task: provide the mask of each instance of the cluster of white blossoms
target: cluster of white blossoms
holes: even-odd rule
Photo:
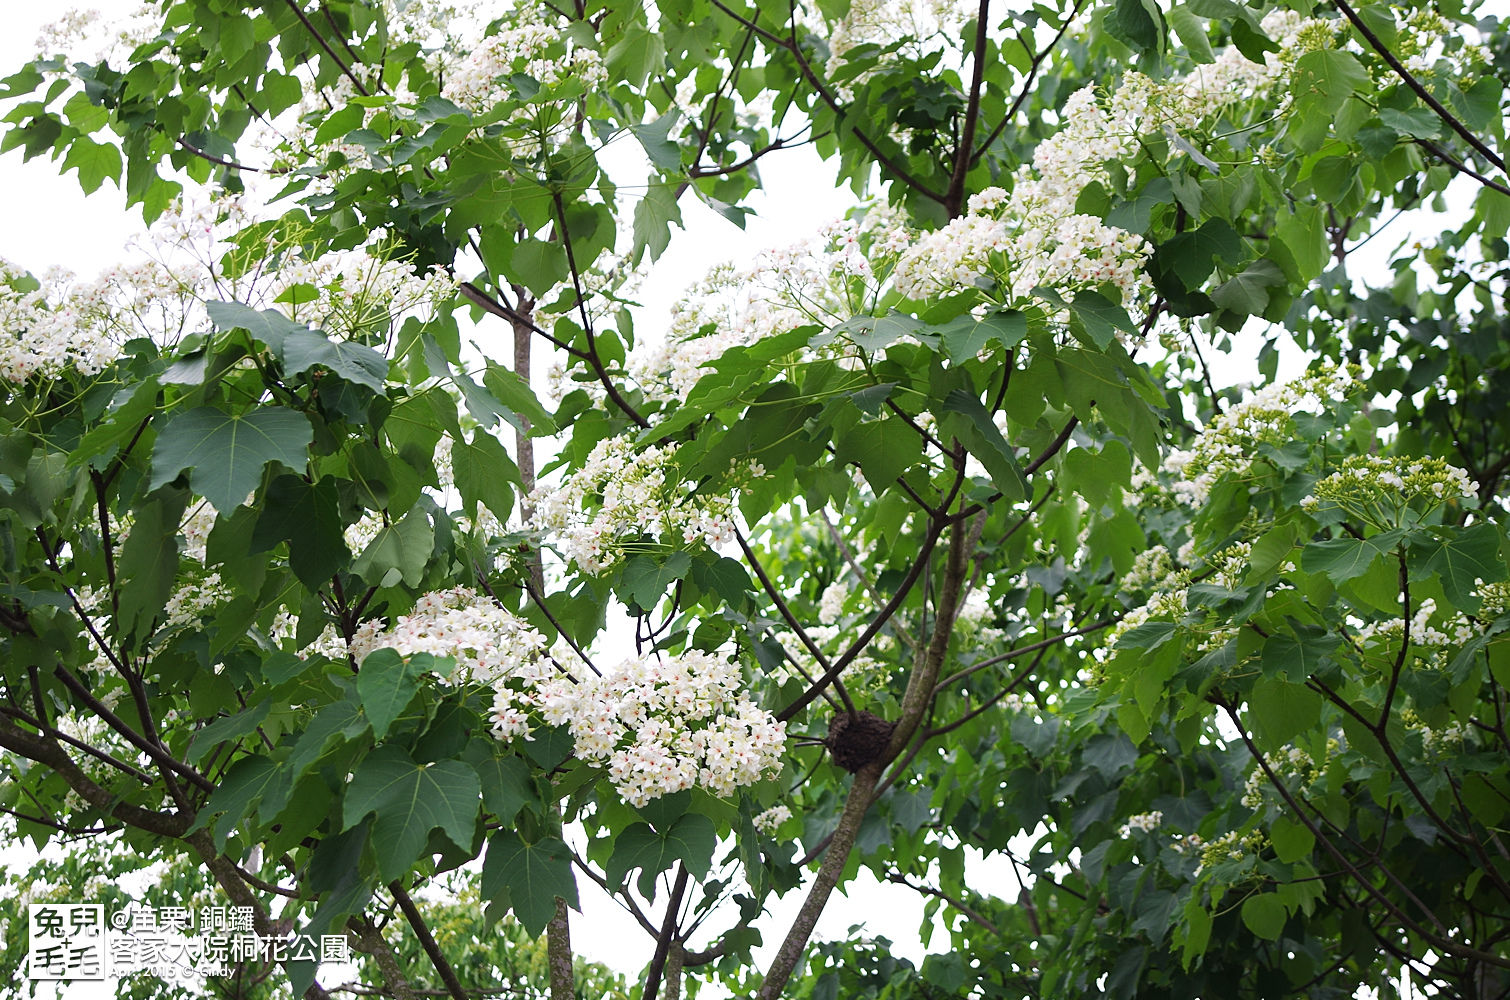
[[[1487,584],[1481,578],[1475,580],[1475,588],[1481,603],[1479,615],[1482,620],[1490,621],[1510,611],[1510,580]]]
[[[828,223],[812,237],[784,247],[763,250],[748,267],[737,268],[729,263],[716,264],[673,305],[666,337],[636,350],[627,361],[628,372],[649,399],[670,400],[682,398],[705,372],[704,366],[728,351],[807,324],[830,328],[853,316],[869,313],[883,294],[893,264],[913,239],[898,209],[874,200],[855,210],[853,217]],[[841,341],[820,350],[841,355],[847,350]]]
[[[1216,484],[1226,476],[1248,477],[1258,455],[1258,445],[1265,443],[1281,446],[1293,439],[1295,431],[1293,415],[1300,412],[1317,413],[1331,409],[1334,404],[1361,389],[1356,370],[1325,364],[1293,382],[1268,386],[1227,409],[1200,433],[1190,450],[1173,450],[1164,460],[1163,469],[1181,477],[1171,488],[1177,498],[1195,507],[1205,503]]]
[[[1304,795],[1322,775],[1326,761],[1319,767],[1308,752],[1292,746],[1281,752],[1264,754],[1263,761],[1277,777],[1294,779],[1289,789],[1297,795]],[[1263,768],[1256,765],[1245,779],[1244,795],[1240,801],[1249,809],[1258,810],[1263,806],[1266,794],[1272,790],[1272,785]],[[1335,739],[1328,739],[1327,760],[1340,751],[1340,743]]]
[[[1468,616],[1457,612],[1433,625],[1433,619],[1440,618],[1435,600],[1428,597],[1419,602],[1409,622],[1409,641],[1418,647],[1448,647],[1461,645],[1477,637],[1481,631]],[[1379,646],[1388,649],[1397,648],[1406,634],[1405,619],[1396,617],[1381,622],[1369,623],[1358,628],[1354,634],[1354,642],[1361,647]]]
[[[536,81],[548,92],[570,82],[589,94],[609,83],[606,66],[600,52],[583,44],[581,36],[567,32],[565,19],[547,15],[544,5],[521,5],[500,21],[494,33],[469,42],[462,56],[449,66],[442,87],[442,96],[487,121],[506,120],[507,138],[516,156],[536,156],[551,146],[554,137],[568,133],[566,105],[549,101],[521,102],[516,79],[520,74]],[[514,108],[505,116],[495,111],[502,104]]]
[[[1412,11],[1405,16],[1391,47],[1412,75],[1429,80],[1435,78],[1452,80],[1463,90],[1468,90],[1493,60],[1492,54],[1485,44],[1482,32],[1466,32],[1461,25],[1452,24],[1430,7]]]
[[[421,653],[454,660],[449,682],[491,688],[490,731],[500,739],[528,738],[540,724],[569,727],[577,759],[606,767],[611,782],[628,803],[642,805],[656,797],[696,786],[725,797],[779,769],[786,727],[742,694],[743,682],[737,665],[712,654],[694,651],[680,655],[629,660],[600,677],[564,643],[548,650],[544,637],[525,621],[470,588],[460,587],[423,595],[409,614],[397,618],[391,626],[379,619],[364,623],[350,645],[351,655],[359,661],[378,648],[391,648],[406,657]]]
[[[1163,815],[1161,811],[1155,810],[1150,812],[1131,816],[1120,828],[1118,832],[1118,837],[1124,839],[1131,837],[1134,832],[1143,833],[1150,833],[1156,830],[1161,824],[1163,820]]]
[[[606,67],[597,51],[582,46],[563,32],[561,26],[546,23],[534,7],[515,11],[515,22],[480,40],[446,81],[442,91],[445,97],[470,110],[486,113],[501,101],[518,98],[517,89],[508,81],[520,72],[548,88],[571,78],[580,81],[588,91],[607,81]]]
[[[1341,468],[1315,483],[1312,494],[1300,501],[1302,508],[1312,512],[1325,508],[1339,508],[1349,516],[1380,528],[1391,528],[1417,521],[1444,504],[1475,500],[1480,485],[1471,480],[1466,471],[1437,458],[1400,459],[1371,455],[1354,455],[1346,458]]]
[[[1127,592],[1132,593],[1162,589],[1166,589],[1177,570],[1174,562],[1167,548],[1162,545],[1154,545],[1139,552],[1135,557],[1131,568],[1124,574],[1119,582],[1122,589]]]
[[[571,679],[559,677],[540,686],[541,713],[549,724],[569,726],[579,759],[604,765],[615,788],[628,803],[639,806],[657,797],[697,786],[723,797],[777,769],[785,741],[785,726],[741,694],[742,680],[736,665],[714,654],[690,651],[678,656],[629,659],[601,677],[589,674]]]
[[[675,443],[637,450],[627,438],[612,437],[600,441],[583,463],[558,487],[540,486],[529,496],[530,526],[546,534],[582,571],[595,574],[618,562],[637,545],[682,547],[696,544],[719,545],[734,541],[734,505],[731,495],[689,492],[674,473]],[[756,462],[731,469],[731,478],[757,478],[765,472]]]
[[[1077,291],[1111,286],[1126,303],[1146,293],[1151,286],[1144,267],[1151,248],[1143,238],[1108,225],[1093,216],[1072,213],[1056,216],[1023,202],[1032,193],[1025,184],[1009,193],[1001,188],[989,188],[969,199],[967,214],[950,222],[942,229],[923,235],[900,257],[893,276],[897,289],[911,298],[925,299],[976,286],[980,278],[993,278],[998,291],[986,293],[1001,304],[1022,305],[1035,300],[1034,289],[1046,285],[1071,300]]]
[[[390,626],[380,619],[369,620],[360,627],[351,642],[351,654],[359,662],[375,649],[389,647],[407,656],[420,653],[453,658],[465,677],[488,684],[516,676],[536,680],[550,676],[550,664],[544,659],[545,639],[536,629],[489,598],[465,586],[421,595],[408,615],[399,616]]]
[[[780,826],[792,817],[791,809],[783,804],[778,804],[767,809],[753,817],[753,824],[758,831],[769,836],[775,836]]]
[[[1417,728],[1421,735],[1423,748],[1429,755],[1445,755],[1461,751],[1465,744],[1474,738],[1474,730],[1471,725],[1464,723],[1452,723],[1440,729],[1435,729],[1422,725]]]
[[[1230,831],[1201,846],[1201,861],[1196,870],[1197,877],[1207,868],[1231,861],[1240,861],[1247,857],[1255,857],[1261,854],[1267,843],[1267,839],[1261,831]]]
[[[38,281],[10,262],[0,258],[0,379],[19,384],[35,376],[50,378],[72,369],[87,377],[99,373],[120,355],[120,344],[91,319],[98,307],[93,297],[72,288],[71,276],[61,271],[51,271]]]

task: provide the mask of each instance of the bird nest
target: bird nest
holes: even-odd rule
[[[831,719],[825,744],[834,763],[852,773],[881,757],[889,745],[895,724],[867,711],[860,711],[853,715],[840,710]]]

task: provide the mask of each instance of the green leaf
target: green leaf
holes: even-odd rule
[[[996,487],[1009,502],[1023,499],[1028,493],[1027,482],[1010,447],[980,401],[963,389],[952,389],[945,400],[943,407],[946,414],[957,414],[961,417],[946,417],[944,421],[949,431],[960,437],[970,451],[985,467]]]
[[[1296,204],[1291,213],[1278,216],[1275,227],[1275,235],[1292,257],[1299,281],[1311,281],[1323,272],[1331,258],[1331,248],[1329,243],[1323,214],[1317,206],[1306,204]]]
[[[170,419],[157,438],[153,452],[149,489],[157,489],[187,470],[192,488],[211,502],[219,512],[229,512],[241,505],[260,482],[265,466],[274,461],[296,471],[305,467],[308,449],[313,439],[313,428],[305,416],[293,410],[272,406],[255,409],[244,415],[231,414],[212,407],[202,407],[184,412]]]
[[[288,374],[293,375],[301,374],[317,367],[325,368],[349,382],[369,388],[375,393],[382,394],[389,367],[388,359],[373,349],[360,344],[332,340],[317,331],[302,328],[290,332],[276,350]]]
[[[1278,940],[1283,930],[1287,917],[1286,909],[1283,903],[1275,893],[1258,892],[1248,897],[1241,907],[1241,919],[1245,926],[1256,936],[1262,939],[1272,941]]]
[[[1218,263],[1232,265],[1244,260],[1246,252],[1242,239],[1227,221],[1214,217],[1195,230],[1174,235],[1157,248],[1155,266],[1159,273],[1176,275],[1186,290],[1194,290],[1202,287]]]
[[[1315,846],[1315,839],[1309,828],[1284,816],[1275,819],[1269,830],[1269,839],[1275,850],[1277,858],[1282,862],[1292,864],[1310,856]]]
[[[1200,903],[1200,893],[1195,893],[1185,908],[1186,929],[1181,954],[1181,961],[1184,968],[1189,969],[1193,960],[1204,954],[1209,943],[1213,922],[1212,916]]]
[[[198,730],[191,741],[185,760],[191,764],[196,764],[210,752],[225,743],[234,741],[254,731],[267,716],[271,706],[271,700],[265,698],[253,706],[233,715],[218,718]]]
[[[922,443],[918,434],[897,418],[858,422],[835,438],[835,461],[846,465],[853,463],[857,465],[877,496],[894,487],[898,477],[922,457]]]
[[[1314,150],[1320,145],[1345,102],[1356,92],[1371,92],[1374,86],[1367,71],[1353,54],[1342,49],[1324,48],[1303,54],[1296,62],[1291,86],[1296,101],[1289,117],[1288,132],[1297,147],[1304,151]]]
[[[333,742],[339,737],[349,740],[369,729],[369,721],[362,711],[353,689],[348,696],[321,709],[301,732],[288,761],[291,780],[295,780],[324,755]]]
[[[1266,676],[1280,676],[1292,682],[1302,683],[1330,661],[1330,654],[1343,640],[1320,626],[1295,624],[1296,635],[1280,632],[1272,634],[1265,640],[1262,653],[1262,666]]]
[[[481,428],[474,430],[470,441],[453,441],[451,454],[454,481],[467,513],[471,515],[475,503],[481,503],[503,523],[507,523],[514,511],[514,486],[520,483],[520,471],[496,437]]]
[[[483,384],[491,394],[514,414],[505,413],[505,417],[517,428],[535,436],[554,432],[557,428],[552,416],[539,401],[527,382],[514,372],[498,364],[489,364],[483,376]]]
[[[374,813],[372,841],[381,878],[387,882],[402,876],[424,851],[431,831],[439,827],[454,844],[467,851],[473,840],[481,792],[477,773],[460,761],[448,760],[425,766],[418,765],[401,747],[386,744],[376,749],[359,764],[346,789],[343,810],[343,830],[350,829],[370,813]]]
[[[635,207],[633,218],[633,249],[631,253],[631,260],[639,261],[643,253],[648,251],[650,261],[656,261],[670,244],[672,224],[682,227],[682,218],[676,195],[676,187],[666,183],[656,183],[650,185]]]
[[[434,548],[434,534],[430,521],[420,509],[416,508],[395,524],[384,525],[353,563],[351,571],[375,586],[393,586],[401,580],[411,586],[418,586]]]
[[[292,321],[277,310],[258,311],[240,303],[230,302],[214,302],[206,304],[206,310],[217,329],[224,332],[239,328],[247,330],[256,339],[276,353],[280,350],[286,337],[292,334],[307,332],[307,327]]]
[[[119,185],[122,173],[122,163],[119,150],[114,145],[98,143],[81,135],[70,146],[62,164],[62,171],[77,170],[80,186],[85,194],[94,193],[107,178]]]
[[[1205,25],[1186,6],[1176,6],[1168,13],[1168,20],[1190,58],[1198,64],[1207,64],[1215,61],[1215,57],[1209,41]]]
[[[1333,582],[1338,583],[1353,579],[1367,572],[1375,559],[1389,553],[1404,536],[1402,531],[1391,531],[1361,539],[1347,537],[1309,543],[1301,551],[1301,568],[1308,573],[1318,572],[1326,574]]]
[[[680,116],[679,112],[674,108],[653,122],[630,126],[630,130],[642,146],[653,165],[666,173],[675,174],[681,170],[681,156],[678,144],[669,138],[670,130],[674,127]]]
[[[686,575],[692,564],[691,555],[677,550],[661,561],[649,555],[637,555],[626,563],[622,572],[623,586],[631,600],[645,610],[654,608],[675,582]]]
[[[927,329],[920,319],[892,309],[886,316],[857,315],[834,327],[832,333],[844,335],[867,353],[875,353],[906,337],[916,337]],[[826,344],[826,339],[820,337],[813,340],[814,345]]]
[[[615,841],[614,850],[605,872],[610,884],[621,884],[629,872],[639,868],[641,872],[637,884],[641,894],[647,897],[653,896],[656,876],[672,868],[678,861],[685,863],[690,873],[699,879],[705,877],[710,870],[712,854],[717,844],[716,830],[710,818],[698,813],[687,813],[679,818],[664,834],[656,832],[649,824],[639,823],[626,829]]]
[[[1478,605],[1478,579],[1490,584],[1505,579],[1508,569],[1499,554],[1501,543],[1500,531],[1492,524],[1481,523],[1471,527],[1442,529],[1427,541],[1411,541],[1408,562],[1411,580],[1419,580],[1434,575],[1440,578],[1445,595],[1458,608],[1472,609]]]
[[[1268,306],[1270,299],[1269,288],[1285,286],[1285,276],[1277,264],[1270,260],[1261,258],[1251,263],[1241,272],[1212,290],[1211,299],[1221,308],[1242,315],[1261,315]]]
[[[1115,6],[1107,18],[1107,27],[1113,36],[1144,53],[1162,53],[1164,46],[1164,23],[1163,16],[1154,0],[1116,0]]]
[[[474,737],[468,744],[463,756],[478,773],[484,807],[502,824],[511,824],[524,806],[534,803],[538,800],[531,781],[530,770],[523,760],[512,753],[501,755],[497,752],[500,745],[497,741]]]
[[[356,680],[356,688],[375,739],[381,741],[394,721],[398,718],[417,692],[420,671],[396,651],[390,648],[378,648],[363,658]]]
[[[190,831],[204,828],[214,816],[220,815],[213,828],[213,833],[217,846],[222,846],[231,832],[278,779],[278,767],[272,760],[259,756],[245,756],[236,761],[218,782],[214,791],[204,805],[200,808]]]
[[[1322,696],[1303,684],[1291,683],[1275,679],[1262,678],[1256,681],[1248,696],[1249,717],[1252,721],[1259,746],[1265,750],[1277,752],[1292,742],[1296,736],[1319,724],[1323,702]]]
[[[990,311],[978,319],[969,311],[946,323],[927,327],[928,331],[938,335],[948,357],[956,363],[963,363],[974,358],[994,341],[1009,349],[1022,342],[1027,333],[1026,316],[1020,312],[1010,310]]]
[[[132,529],[119,555],[116,569],[120,584],[116,591],[119,603],[116,626],[121,633],[145,638],[154,619],[160,615],[175,586],[179,561],[177,541],[179,522],[186,505],[182,490],[165,490],[156,498],[137,507]]]
[[[515,831],[507,828],[496,831],[490,838],[482,872],[482,891],[485,896],[496,899],[505,889],[516,916],[532,936],[540,935],[555,914],[556,898],[561,898],[574,907],[579,907],[577,891],[571,865],[571,852],[559,838],[546,837],[532,844],[525,843]]]
[[[311,484],[301,476],[286,475],[275,478],[267,489],[264,506],[251,535],[251,551],[264,552],[287,540],[290,566],[298,579],[312,592],[329,582],[331,576],[348,565],[352,557],[345,542],[336,481],[330,477]]]

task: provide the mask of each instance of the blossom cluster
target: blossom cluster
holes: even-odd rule
[[[1131,816],[1121,827],[1118,832],[1119,838],[1128,839],[1134,832],[1143,833],[1149,833],[1157,830],[1163,820],[1163,815],[1161,811],[1155,810],[1150,812]]]
[[[538,19],[537,11],[532,8],[516,12],[517,22],[504,26],[478,43],[447,80],[442,94],[459,105],[480,112],[488,112],[501,101],[517,98],[517,89],[509,80],[520,72],[548,88],[574,78],[589,90],[606,83],[607,73],[601,56],[595,51],[577,44],[557,26]]]
[[[642,805],[656,797],[697,786],[724,797],[777,768],[785,742],[785,726],[741,694],[742,681],[736,665],[713,654],[691,651],[675,657],[632,658],[600,677],[592,674],[547,682],[540,690],[542,716],[551,724],[570,727],[579,759],[604,765],[615,788],[631,805]]]
[[[1016,189],[1010,195],[1001,188],[989,188],[970,199],[967,214],[918,239],[899,259],[895,273],[896,288],[910,298],[927,299],[974,286],[981,278],[993,278],[1002,304],[1022,304],[1033,300],[1036,287],[1047,286],[1056,289],[1065,299],[1072,299],[1076,291],[1111,286],[1124,301],[1130,301],[1150,288],[1144,265],[1152,249],[1141,237],[1107,225],[1093,216],[1073,213],[1059,216],[1033,211]]]
[[[1255,857],[1260,854],[1268,840],[1261,831],[1231,831],[1201,846],[1201,861],[1196,871],[1197,876],[1205,869],[1228,862],[1242,861],[1245,857]]]
[[[1310,754],[1292,745],[1281,753],[1265,753],[1263,759],[1264,763],[1277,777],[1294,779],[1295,784],[1291,790],[1302,796],[1322,775],[1323,767],[1318,766]],[[1250,809],[1257,810],[1263,806],[1266,792],[1270,791],[1271,785],[1264,768],[1255,766],[1246,779],[1242,804]],[[1332,738],[1328,741],[1327,754],[1328,759],[1340,750],[1340,743]]]
[[[783,804],[778,804],[767,809],[753,817],[753,824],[758,831],[769,836],[774,836],[782,824],[791,818],[792,814],[790,808]]]
[[[1439,617],[1435,599],[1428,597],[1419,602],[1409,623],[1408,635],[1411,643],[1423,647],[1441,647],[1458,646],[1471,640],[1479,634],[1479,630],[1468,616],[1458,613],[1433,625],[1433,619]],[[1396,648],[1407,632],[1405,619],[1394,617],[1381,622],[1371,623],[1358,628],[1354,636],[1355,643],[1361,647],[1381,646],[1387,648]]]
[[[1444,504],[1476,499],[1479,484],[1470,480],[1467,472],[1438,458],[1394,459],[1373,455],[1354,455],[1346,457],[1341,468],[1316,483],[1311,494],[1300,502],[1304,510],[1315,511],[1325,508],[1340,508],[1349,516],[1381,528],[1393,528],[1419,519]]]
[[[1300,412],[1320,412],[1335,406],[1335,402],[1357,392],[1360,387],[1355,370],[1326,364],[1291,382],[1266,387],[1220,414],[1196,439],[1191,450],[1174,450],[1165,458],[1164,469],[1181,477],[1172,487],[1175,497],[1195,507],[1205,503],[1216,484],[1227,476],[1250,477],[1262,443],[1281,446],[1294,438],[1294,414]]]
[[[391,648],[406,657],[421,653],[450,658],[457,665],[450,682],[491,690],[490,730],[501,739],[528,738],[539,725],[568,726],[579,760],[606,767],[611,782],[625,800],[638,806],[665,794],[696,786],[724,797],[776,770],[785,744],[785,726],[745,697],[738,665],[711,654],[694,651],[675,656],[630,659],[601,676],[564,644],[549,650],[543,636],[525,621],[468,587],[423,594],[411,612],[390,624],[378,619],[363,624],[350,644],[351,654],[359,660],[378,648]]]
[[[351,642],[351,653],[359,662],[378,647],[389,647],[408,655],[424,653],[439,657],[452,657],[469,677],[488,684],[519,675],[538,680],[550,675],[547,663],[544,669],[545,639],[537,630],[495,602],[464,586],[421,595],[409,614],[400,616],[389,626],[380,619],[369,620],[360,627]]]
[[[97,374],[119,356],[121,346],[95,319],[100,305],[95,295],[72,288],[71,276],[61,271],[51,271],[38,282],[8,260],[0,259],[0,348],[0,378],[20,384],[34,376],[55,377],[70,369],[87,376]]]
[[[667,444],[638,450],[626,438],[610,437],[598,443],[584,462],[558,487],[539,486],[528,499],[533,511],[529,525],[551,537],[581,570],[595,575],[619,561],[632,547],[650,542],[678,547],[693,544],[720,545],[734,540],[733,499],[727,495],[687,492],[673,470],[677,445]],[[759,465],[752,462],[734,471],[754,478],[764,474]]]

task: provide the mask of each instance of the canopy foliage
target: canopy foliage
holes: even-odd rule
[[[1471,0],[1354,5],[1347,0],[1059,0],[1031,5],[890,0],[443,3],[438,0],[158,0],[117,33],[69,21],[0,88],[4,149],[52,159],[90,192],[112,181],[154,226],[149,257],[88,282],[7,263],[0,277],[0,739],[8,826],[66,857],[37,863],[30,899],[78,899],[80,871],[144,872],[138,903],[214,898],[251,909],[258,934],[345,934],[360,988],[391,997],[513,989],[553,996],[674,996],[712,981],[740,995],[812,997],[1345,997],[1411,980],[1438,996],[1510,996],[1510,657],[1506,522],[1510,389],[1510,188],[1502,153],[1510,36]],[[697,276],[668,319],[635,300],[695,201],[743,225],[767,162],[816,152],[856,206],[801,245]],[[926,959],[914,966],[880,940],[809,941],[832,890],[863,869],[924,895]],[[618,896],[644,930],[644,970],[633,987],[572,959],[566,927],[584,879]],[[293,958],[207,985],[228,995],[332,995],[336,970]],[[1225,388],[1211,370],[1233,351],[1253,386]],[[802,887],[800,915],[774,927],[767,903]]]

